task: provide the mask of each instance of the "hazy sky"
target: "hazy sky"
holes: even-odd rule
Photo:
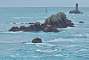
[[[0,0],[0,7],[51,7],[49,6],[54,7],[69,7],[67,6],[71,7],[69,6],[74,6],[74,5],[77,1],[79,4],[79,6],[84,7],[89,7],[89,0]]]

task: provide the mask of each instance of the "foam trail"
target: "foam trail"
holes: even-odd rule
[[[0,32],[0,34],[12,34],[17,33],[21,33],[23,31],[18,31],[20,32]]]

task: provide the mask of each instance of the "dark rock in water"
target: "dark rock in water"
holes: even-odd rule
[[[74,25],[71,20],[68,20],[66,16],[63,12],[60,12],[54,15],[52,15],[46,19],[44,23],[43,24],[39,23],[41,22],[31,23],[32,24],[27,27],[25,26],[20,26],[20,28],[16,27],[12,27],[9,31],[13,31],[13,32],[17,31],[30,32],[37,32],[41,31],[48,32],[58,32],[60,31],[56,28],[61,28],[74,27]]]
[[[24,26],[20,26],[19,30],[20,29],[22,31],[27,28]]]
[[[8,31],[13,31],[14,32],[19,31],[21,30],[17,27],[13,27]]]
[[[44,27],[43,31],[46,32],[59,32],[59,30],[57,28],[50,25],[46,25],[48,26]]]
[[[35,31],[33,32],[38,31],[42,31],[42,28],[40,23],[38,22],[35,23],[27,27],[23,26],[20,26],[20,28],[16,27],[12,27],[9,31],[13,31],[13,32],[17,31],[30,32]]]
[[[20,24],[24,24],[26,23],[22,23]]]
[[[32,43],[42,43],[42,39],[38,38],[36,38],[32,40]]]
[[[74,13],[75,14],[81,14],[82,12],[74,10],[72,11],[68,12],[72,14]]]
[[[83,21],[79,21],[79,23],[85,23]]]
[[[64,20],[65,26],[70,27],[74,27],[74,25],[71,20],[66,20],[65,21]]]
[[[41,31],[42,30],[40,22],[36,22],[33,26],[34,27],[33,30],[37,31]]]
[[[41,31],[42,30],[40,22],[37,22],[29,26],[22,30],[26,32],[27,30],[27,32],[30,31],[28,32],[33,31]]]
[[[74,25],[71,21],[67,19],[65,14],[61,12],[59,13],[55,14],[57,15],[52,15],[46,19],[44,25],[51,25],[56,27],[57,28],[65,28],[69,26],[72,27]]]
[[[12,24],[17,24],[15,22]]]

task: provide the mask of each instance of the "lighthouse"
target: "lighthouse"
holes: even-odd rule
[[[78,11],[78,3],[76,3],[76,11]]]
[[[68,13],[74,14],[78,14],[83,13],[79,11],[78,3],[76,3],[75,10],[68,11],[70,12]]]

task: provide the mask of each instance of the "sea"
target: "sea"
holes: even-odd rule
[[[72,7],[0,7],[0,60],[89,60],[89,7],[79,7],[79,10],[84,13],[82,14],[69,14],[69,11],[75,9]],[[58,32],[41,32],[43,31],[37,32],[9,32],[8,30],[13,26],[18,26],[23,25],[30,26],[27,24],[23,24],[26,23],[30,23],[39,22],[43,23],[47,17],[51,16],[50,15],[58,13],[59,12],[64,12],[69,20],[70,20],[74,23],[75,27],[61,28],[59,29],[62,31]],[[32,39],[36,38],[37,37],[41,38],[43,43],[39,43],[37,44],[31,43]],[[80,23],[78,22],[82,21],[85,23]]]

